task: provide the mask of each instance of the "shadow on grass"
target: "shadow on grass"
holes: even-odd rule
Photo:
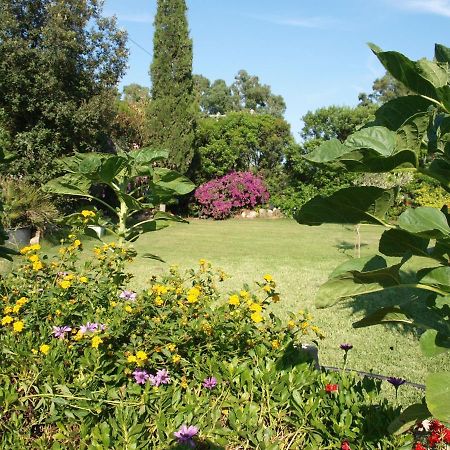
[[[355,243],[353,242],[346,241],[342,241],[338,243],[333,247],[339,249],[337,250],[343,253],[346,254],[347,251],[354,251],[356,250]],[[360,245],[361,249],[362,247],[366,247],[369,245],[366,243],[361,243]]]

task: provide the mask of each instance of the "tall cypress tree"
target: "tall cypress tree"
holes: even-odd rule
[[[194,151],[193,147],[195,120],[197,109],[195,99],[192,72],[192,41],[189,36],[185,0],[158,0],[155,22],[153,61],[150,70],[152,82],[152,99],[150,107],[149,128],[150,144],[169,149],[169,164],[181,172],[186,174],[192,160]]]

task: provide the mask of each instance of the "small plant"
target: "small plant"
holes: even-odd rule
[[[224,219],[243,208],[250,208],[267,203],[269,199],[269,194],[263,180],[250,172],[232,172],[232,173],[210,181],[199,186],[195,192],[195,197],[200,205],[200,215],[217,219]]]

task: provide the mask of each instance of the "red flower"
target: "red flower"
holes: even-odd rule
[[[441,440],[439,434],[433,431],[429,437],[428,438],[428,442],[431,447],[434,447],[435,444],[440,442]]]
[[[418,441],[415,445],[413,450],[427,450],[426,447],[425,447],[419,442]]]
[[[328,393],[337,392],[339,387],[338,388],[338,384],[327,384],[325,387],[325,391]]]
[[[444,427],[438,420],[434,419],[431,422],[431,428],[432,430],[437,432],[441,431]]]
[[[346,440],[344,440],[341,445],[341,450],[351,450],[351,448],[348,441]]]
[[[445,443],[450,444],[450,429],[446,428],[444,428],[443,433],[443,439]]]

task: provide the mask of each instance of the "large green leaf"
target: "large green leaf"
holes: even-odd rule
[[[380,155],[385,157],[393,155],[395,151],[396,133],[384,127],[377,126],[373,126],[368,128],[365,128],[350,135],[345,142],[345,145],[354,149],[372,149]]]
[[[169,169],[163,168],[155,168],[154,173],[153,181],[156,185],[160,186],[165,189],[170,189],[175,193],[179,195],[184,195],[189,193],[195,189],[195,185],[186,177],[175,171]]]
[[[323,223],[336,223],[357,224],[363,222],[379,224],[384,224],[384,217],[391,198],[390,192],[377,187],[367,186],[345,188],[336,192],[328,197],[316,197],[304,204],[294,216],[295,220],[301,224],[312,225],[319,225]]]
[[[123,200],[129,210],[134,211],[139,211],[143,209],[144,209],[144,205],[138,200],[132,196],[123,192],[116,192],[119,198]]]
[[[450,423],[450,375],[449,371],[444,373],[433,373],[428,375],[426,379],[426,400],[427,406],[433,417],[444,422]]]
[[[414,324],[414,320],[409,316],[407,312],[403,310],[400,306],[394,306],[388,307],[381,308],[373,313],[352,324],[354,328],[359,328],[382,324],[389,323],[401,323],[410,325]]]
[[[441,63],[446,63],[450,64],[450,48],[447,47],[441,44],[435,44],[435,60]]]
[[[422,170],[422,172],[431,177],[439,181],[443,188],[450,192],[450,164],[447,159],[439,158],[435,158],[429,166]]]
[[[336,161],[340,159],[344,155],[350,154],[353,150],[336,139],[325,141],[325,142],[305,156],[305,159],[311,162],[318,164],[324,164]]]
[[[420,283],[446,290],[450,293],[450,266],[443,266],[439,267],[426,268],[422,269],[417,272],[417,278],[420,282]]]
[[[428,139],[427,132],[429,126],[430,118],[428,112],[418,113],[408,118],[404,124],[397,130],[396,143],[397,148],[408,149],[414,150],[417,155],[415,167],[418,166],[418,158],[422,145],[424,145]]]
[[[387,256],[397,256],[402,257],[409,253],[413,255],[428,257],[429,255],[428,250],[429,238],[417,236],[400,229],[391,229],[385,231],[382,235],[379,242],[379,251]]]
[[[387,262],[384,258],[379,255],[360,258],[352,258],[348,260],[336,267],[330,275],[329,278],[334,278],[346,272],[356,271],[361,272],[366,272],[381,269],[387,267]]]
[[[406,86],[407,88],[415,93],[426,96],[431,98],[438,99],[436,88],[443,86],[447,83],[448,76],[446,71],[437,64],[430,61],[426,62],[423,60],[416,62],[412,61],[402,54],[394,51],[383,51],[378,47],[372,44],[368,45],[389,73],[395,78]]]
[[[422,334],[420,338],[420,345],[422,352],[425,356],[431,357],[436,356],[442,353],[450,351],[450,337],[433,329],[429,329]]]
[[[388,429],[389,433],[401,434],[411,429],[417,422],[422,421],[432,416],[426,405],[422,403],[417,403],[407,407],[390,425]],[[411,445],[409,445],[408,449],[411,449]]]
[[[408,209],[400,215],[398,222],[398,226],[402,229],[410,233],[427,238],[444,238],[450,236],[450,230],[446,217],[442,212],[435,208],[427,207],[419,207],[414,209]]]
[[[144,164],[148,165],[154,163],[154,162],[163,160],[167,158],[169,154],[168,150],[162,149],[158,149],[147,147],[140,149],[131,151],[129,154],[135,161],[138,164]]]
[[[375,113],[375,120],[372,124],[386,127],[394,131],[398,130],[408,119],[417,114],[425,112],[433,103],[429,100],[417,95],[410,95],[408,96],[396,98],[382,105]]]
[[[45,184],[42,189],[46,192],[58,194],[72,195],[77,196],[89,196],[89,189],[92,183],[84,176],[72,173],[69,173],[58,178],[52,180]]]

